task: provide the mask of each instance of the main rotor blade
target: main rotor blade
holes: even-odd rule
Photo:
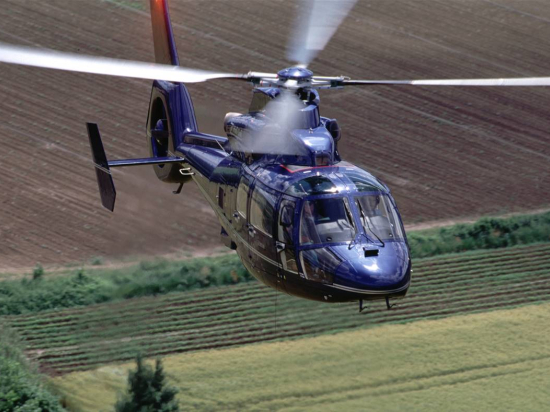
[[[59,52],[50,50],[16,46],[0,43],[0,62],[69,71],[125,77],[188,83],[196,83],[214,79],[229,79],[250,80],[249,75],[245,74],[230,74],[191,69],[174,66],[117,59],[88,56],[70,53]]]
[[[339,80],[332,83],[337,86],[359,86],[363,85],[367,86],[372,85],[405,85],[428,86],[550,86],[550,77],[529,77],[524,78],[504,78],[482,79],[456,79],[424,80]]]
[[[306,67],[316,56],[322,50],[323,50],[338,28],[355,4],[357,0],[304,0],[301,9],[294,23],[294,29],[287,46],[287,56],[288,60],[297,62]]]

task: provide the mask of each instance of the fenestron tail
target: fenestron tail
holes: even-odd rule
[[[156,62],[162,64],[175,65],[179,66],[179,61],[171,24],[168,7],[167,0],[150,0],[151,16],[154,43],[155,57]]]
[[[190,95],[183,83],[155,80],[152,86],[147,124],[147,143],[152,157],[156,159],[172,155],[178,151],[178,147],[183,143],[184,136],[189,133],[199,133],[193,105]],[[168,9],[168,0],[150,0],[151,19],[156,63],[168,65],[180,65]],[[181,171],[182,167],[176,163],[171,165],[158,165],[153,167],[158,179],[166,183],[182,183],[190,180],[190,175],[182,175]]]

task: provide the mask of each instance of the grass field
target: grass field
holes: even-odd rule
[[[170,380],[180,391],[178,396],[183,410],[308,410],[347,411],[351,410],[418,411],[511,410],[516,411],[547,410],[550,400],[550,329],[544,327],[550,323],[550,303],[506,310],[416,322],[403,325],[386,325],[376,328],[284,342],[263,343],[236,348],[172,355],[164,358],[164,364]],[[124,390],[128,370],[133,364],[105,366],[94,371],[72,373],[52,380],[53,385],[75,411],[111,410],[117,391]]]
[[[6,317],[5,322],[17,331],[27,344],[27,354],[39,362],[43,371],[53,375],[96,367],[103,364],[132,359],[137,352],[152,356],[226,347],[264,341],[294,339],[390,323],[400,323],[496,309],[550,301],[550,243],[528,246],[443,256],[415,261],[412,287],[408,296],[397,308],[387,311],[383,302],[373,303],[367,311],[359,314],[355,303],[332,305],[302,300],[281,294],[256,282],[189,292],[173,293],[158,297],[132,299],[121,302],[29,315]]]

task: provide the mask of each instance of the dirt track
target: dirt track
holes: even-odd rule
[[[2,65],[0,71],[0,267],[26,266],[88,259],[93,256],[117,256],[166,253],[217,246],[219,229],[212,212],[191,184],[178,196],[172,195],[173,186],[159,184],[149,168],[114,171],[118,197],[114,215],[101,208],[83,122],[98,122],[110,158],[146,157],[144,129],[151,82],[75,74]],[[407,224],[547,207],[550,203],[550,147],[547,132],[550,125],[550,88],[469,89],[401,88],[379,87],[326,92],[322,96],[322,114],[338,118],[344,131],[341,150],[345,158],[374,172],[391,186]],[[376,1],[360,1],[330,44],[310,67],[317,75],[348,75],[354,78],[425,78],[550,76],[550,3],[542,1],[501,0],[493,1]],[[31,0],[0,0],[0,41],[103,56],[152,61],[153,55],[147,1],[52,0],[45,3]],[[182,65],[229,72],[275,71],[288,66],[284,50],[293,7],[291,2],[208,1],[170,1]],[[221,124],[226,111],[246,110],[250,97],[249,85],[218,83],[190,86],[202,131],[222,134]]]

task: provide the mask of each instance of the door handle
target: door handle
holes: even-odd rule
[[[283,252],[281,251],[285,250],[286,246],[284,243],[277,241],[276,244],[276,249],[278,253]]]
[[[249,226],[248,231],[251,236],[254,236],[255,234],[255,229],[251,226]]]

